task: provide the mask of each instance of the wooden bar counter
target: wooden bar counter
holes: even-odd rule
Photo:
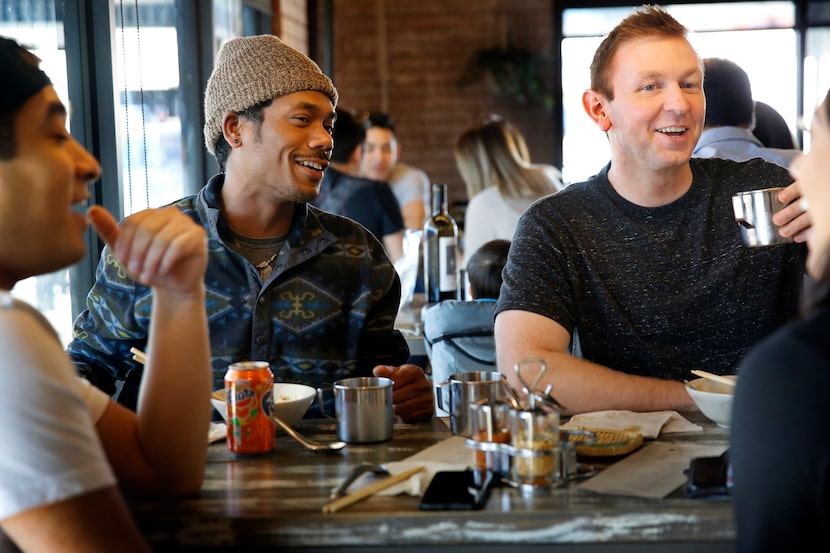
[[[443,420],[437,418],[421,424],[395,424],[393,440],[379,444],[349,445],[341,451],[311,452],[280,432],[275,453],[259,458],[234,459],[223,441],[210,445],[205,482],[198,497],[168,502],[131,499],[130,506],[145,536],[157,552],[187,549],[238,551],[352,551],[371,552],[394,551],[474,551],[478,553],[514,551],[641,552],[733,551],[735,532],[731,500],[687,499],[680,489],[665,499],[647,499],[599,494],[570,486],[530,495],[511,488],[494,488],[483,511],[419,511],[417,496],[374,496],[333,514],[323,514],[321,508],[330,498],[330,492],[361,462],[380,463],[401,460],[452,435]],[[705,432],[679,434],[665,441],[675,440],[727,444],[728,433],[710,423],[699,421]],[[322,440],[335,440],[334,422],[306,420],[296,426],[303,434]]]

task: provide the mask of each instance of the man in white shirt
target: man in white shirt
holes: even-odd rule
[[[66,132],[67,111],[48,78],[38,67],[39,60],[12,40],[0,37],[0,80],[13,84],[0,89],[0,356],[3,362],[0,438],[5,453],[0,458],[0,529],[23,551],[145,552],[149,550],[118,489],[131,494],[174,497],[194,493],[201,488],[206,462],[206,441],[210,417],[210,356],[205,308],[204,272],[207,260],[205,231],[175,208],[141,211],[118,225],[112,215],[98,205],[90,208],[86,217],[72,208],[89,200],[88,185],[100,177],[100,164]],[[118,263],[154,292],[153,330],[137,413],[124,408],[80,378],[51,325],[34,308],[12,298],[9,291],[23,278],[48,273],[80,261],[85,251],[84,237],[89,221],[109,245]]]

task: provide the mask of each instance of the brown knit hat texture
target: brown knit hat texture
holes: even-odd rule
[[[208,81],[204,101],[205,121],[204,132],[205,144],[210,154],[215,154],[216,141],[222,136],[222,123],[224,114],[228,111],[239,112],[265,101],[295,92],[310,90],[321,92],[330,98],[333,104],[337,105],[338,95],[332,82],[311,59],[271,34],[229,39],[220,48],[213,71]]]

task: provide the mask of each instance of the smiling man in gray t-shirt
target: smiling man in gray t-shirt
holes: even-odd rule
[[[787,187],[778,198],[789,206],[776,214],[783,234],[802,242],[810,220],[795,200],[800,192],[784,168],[758,160],[740,163],[718,159],[689,159],[701,133],[705,110],[702,65],[681,24],[657,6],[643,6],[617,26],[598,48],[591,69],[591,88],[583,94],[584,109],[609,140],[612,160],[600,174],[536,203],[525,213],[514,236],[497,309],[495,331],[499,367],[518,388],[512,366],[523,358],[544,357],[549,368],[539,386],[553,385],[553,392],[569,413],[609,409],[697,411],[682,382],[695,368],[720,373],[734,372],[741,355],[754,343],[795,315],[806,253],[803,243],[753,249],[743,246],[731,208],[731,195],[739,191],[769,187]],[[568,352],[576,334],[581,351],[579,358]]]

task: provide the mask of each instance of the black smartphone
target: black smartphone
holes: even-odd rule
[[[476,473],[470,470],[462,471],[441,471],[436,473],[424,493],[418,508],[422,510],[477,510],[482,508],[486,503],[493,480],[492,473],[486,473],[482,472]]]

